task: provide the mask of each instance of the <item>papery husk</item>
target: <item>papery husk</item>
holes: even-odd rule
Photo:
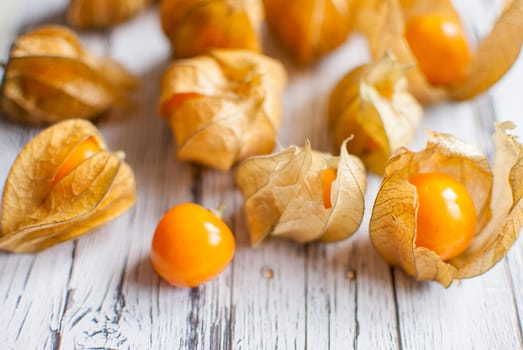
[[[422,108],[409,92],[405,76],[410,68],[398,63],[394,58],[388,54],[380,60],[356,68],[341,79],[331,94],[329,105],[329,126],[334,143],[339,148],[343,141],[352,134],[351,150],[355,155],[359,156],[369,170],[378,174],[383,174],[386,162],[392,153],[400,147],[408,145],[413,138],[417,127],[422,117]]]
[[[420,69],[416,68],[408,72],[409,88],[413,94],[421,103],[426,104],[436,103],[447,99],[458,100],[466,100],[478,95],[485,91],[500,79],[508,71],[519,55],[523,41],[523,0],[511,0],[506,2],[502,13],[488,36],[482,39],[477,49],[473,51],[472,60],[466,73],[466,77],[461,81],[449,86],[436,86],[429,83]],[[379,59],[387,51],[391,51],[400,63],[409,64],[416,63],[416,59],[409,47],[404,35],[404,21],[413,16],[428,13],[441,13],[460,19],[450,0],[433,1],[429,0],[407,0],[365,1],[356,1],[356,8],[359,13],[355,22],[356,28],[364,32],[368,37],[372,56]]]
[[[288,238],[301,243],[316,240],[328,242],[337,241],[351,236],[360,225],[364,210],[364,195],[366,187],[366,181],[364,165],[357,157],[348,153],[346,140],[342,145],[339,158],[312,150],[308,140],[303,148],[293,146],[276,154],[249,158],[239,165],[236,176],[236,182],[244,197],[244,209],[250,233],[251,242],[254,247],[268,236]],[[337,177],[333,182],[330,195],[332,207],[326,208],[323,201],[322,171],[328,168],[336,169]]]
[[[89,121],[74,119],[59,123],[43,131],[29,142],[19,154],[12,166],[5,184],[2,202],[0,249],[15,252],[36,252],[66,240],[74,238],[112,219],[121,214],[134,204],[136,195],[136,186],[132,170],[119,156],[108,151],[100,134]],[[60,166],[75,147],[88,137],[92,137],[100,145],[101,150],[81,163],[53,185],[53,180]]]
[[[250,156],[270,153],[274,147],[277,130],[280,124],[282,110],[281,99],[286,80],[286,72],[280,63],[268,57],[245,50],[215,50],[206,55],[177,61],[168,68],[163,77],[161,97],[159,106],[160,112],[169,122],[177,143],[177,154],[179,159],[191,161],[222,170],[227,170],[236,162]],[[184,99],[173,108],[168,108],[169,101],[178,97]]]
[[[144,10],[150,4],[155,0],[71,0],[67,12],[67,23],[78,28],[106,28],[120,23],[125,21]]]
[[[92,119],[108,111],[113,105],[125,105],[128,92],[136,87],[137,80],[119,64],[111,59],[97,57],[84,50],[74,32],[59,26],[43,26],[17,38],[12,47],[5,71],[0,94],[0,105],[10,118],[19,122],[36,125],[53,123],[67,119],[77,118]]]
[[[325,1],[313,0],[263,0],[267,22],[270,30],[286,50],[299,62],[303,64],[309,63],[330,52],[345,42],[352,29],[351,18],[352,20],[351,0],[329,0]]]
[[[261,52],[261,42],[259,37],[263,16],[263,9],[260,0],[162,0],[160,12],[162,27],[171,44],[173,57],[178,58],[185,58],[207,53],[210,49],[245,49],[257,52]]]
[[[502,259],[516,240],[523,224],[523,204],[521,200],[523,184],[523,147],[505,131],[514,127],[511,122],[497,124],[494,139],[496,153],[492,171],[486,157],[474,147],[466,144],[449,135],[434,133],[430,134],[427,146],[424,150],[416,153],[403,149],[391,158],[387,166],[385,176],[375,202],[370,223],[370,237],[377,250],[390,264],[400,266],[410,275],[420,280],[435,280],[447,288],[455,278],[470,278],[484,273]],[[415,186],[408,181],[410,177],[427,172],[440,172],[448,174],[464,184],[472,198],[478,215],[477,232],[466,251],[449,261],[444,261],[434,252],[426,248],[415,246],[416,228],[417,196]]]

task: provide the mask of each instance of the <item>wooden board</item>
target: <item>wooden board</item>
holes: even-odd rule
[[[97,123],[112,149],[123,149],[138,178],[138,200],[134,208],[114,221],[75,241],[67,242],[40,253],[28,255],[0,253],[0,349],[167,349],[422,349],[523,349],[523,241],[519,240],[504,260],[482,276],[444,288],[434,283],[419,283],[406,276],[401,270],[389,267],[374,250],[368,238],[368,222],[372,206],[381,178],[369,175],[365,219],[359,231],[349,240],[331,245],[313,243],[301,246],[287,241],[269,240],[257,249],[250,248],[242,208],[242,198],[234,185],[233,174],[204,169],[177,161],[172,136],[167,124],[156,112],[160,78],[169,61],[169,46],[161,31],[156,8],[152,8],[133,20],[109,31],[81,34],[84,44],[96,53],[109,55],[121,61],[141,78],[133,109],[117,112]],[[159,218],[175,203],[194,201],[213,207],[226,200],[225,219],[235,233],[238,247],[234,261],[226,271],[213,281],[195,289],[178,289],[169,286],[154,273],[149,258],[150,241]],[[278,149],[310,140],[314,148],[326,151],[332,150],[326,126],[325,112],[328,95],[336,81],[353,67],[368,60],[365,40],[355,34],[343,47],[310,68],[296,68],[268,38],[265,50],[285,63],[290,79],[284,98],[285,115],[278,139]],[[508,75],[488,93],[472,101],[429,108],[412,147],[418,150],[425,142],[424,128],[452,133],[477,145],[488,154],[493,153],[490,138],[493,121],[512,120],[517,124],[523,124],[523,61],[521,57]],[[23,0],[0,3],[0,59],[6,59],[8,44],[18,33],[43,23],[62,23],[66,0]],[[5,181],[10,166],[23,145],[41,130],[17,125],[2,117],[0,121],[0,184]],[[466,15],[466,23],[478,37],[487,33],[501,2],[497,0],[474,2],[462,0],[455,3]],[[521,126],[514,132],[523,137]]]

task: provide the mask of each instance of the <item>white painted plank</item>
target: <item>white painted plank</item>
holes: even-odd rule
[[[126,151],[128,162],[135,171],[138,188],[138,197],[136,207],[122,217],[100,229],[98,233],[80,240],[71,282],[77,300],[69,308],[63,320],[68,327],[64,332],[62,343],[63,348],[85,347],[136,348],[161,348],[169,344],[187,345],[190,321],[186,316],[190,313],[189,290],[171,288],[155,274],[149,260],[151,239],[158,221],[167,210],[177,202],[191,200],[191,167],[175,161],[171,133],[167,124],[156,115],[156,101],[159,94],[159,81],[166,64],[165,60],[166,46],[154,40],[142,41],[139,49],[146,55],[133,62],[137,31],[158,34],[152,9],[141,20],[141,25],[137,22],[131,22],[115,30],[111,36],[109,48],[111,53],[122,58],[123,63],[142,62],[143,66],[131,67],[139,74],[142,85],[136,95],[135,105],[129,110],[123,110],[98,123],[102,132],[107,138],[109,146]]]
[[[234,190],[232,176],[205,170],[195,185],[193,176],[199,170],[174,160],[174,146],[167,124],[158,117],[155,111],[161,74],[167,63],[169,49],[158,24],[156,11],[152,10],[112,31],[82,34],[88,46],[98,52],[108,52],[139,74],[144,84],[136,95],[137,102],[133,109],[116,113],[98,123],[110,146],[126,151],[128,161],[136,171],[139,198],[136,207],[120,218],[74,243],[66,243],[41,254],[31,255],[0,254],[0,329],[0,341],[9,348],[53,348],[59,344],[63,349],[89,347],[120,348],[196,348],[200,349],[307,348],[397,348],[414,349],[428,347],[508,349],[521,347],[521,317],[523,309],[523,249],[520,241],[509,255],[508,265],[499,265],[485,275],[446,290],[434,284],[417,283],[396,270],[392,279],[389,268],[373,249],[368,239],[368,216],[379,181],[375,176],[369,180],[366,219],[357,234],[348,241],[332,245],[314,244],[303,247],[290,242],[273,240],[256,249],[250,248],[239,193]],[[223,198],[230,203],[224,217],[236,233],[238,248],[233,264],[218,278],[199,288],[191,290],[172,288],[158,278],[149,261],[150,240],[158,219],[175,203],[194,200],[215,207]],[[291,81],[285,96],[285,117],[279,137],[280,148],[293,144],[301,145],[308,136],[316,149],[331,150],[324,115],[328,93],[334,84],[347,70],[366,59],[366,52],[360,38],[355,38],[343,48],[311,68],[297,68],[289,64]],[[430,110],[423,125],[434,130],[452,132],[490,152],[491,146],[484,136],[489,127],[489,98],[474,104],[444,105]],[[517,66],[492,92],[497,117],[507,114],[519,122],[523,101],[511,92],[521,90],[522,59]],[[6,178],[8,169],[19,149],[38,130],[24,128],[2,120],[0,127],[0,182]],[[65,0],[42,1],[26,0],[18,6],[26,8],[14,32],[47,19],[60,22]],[[419,131],[414,147],[424,144],[424,133]],[[268,52],[282,59],[280,51],[269,45]],[[470,10],[470,2],[461,1],[463,7]],[[349,271],[355,273],[355,280],[346,277]]]
[[[2,272],[0,280],[0,295],[2,315],[0,319],[0,326],[3,331],[0,334],[0,341],[5,348],[21,348],[34,349],[39,348],[52,349],[59,341],[59,334],[61,327],[61,319],[65,302],[67,289],[67,283],[72,261],[72,243],[66,243],[37,255],[16,255],[5,253],[0,253],[0,264]]]
[[[350,269],[356,273],[357,289],[357,302],[359,334],[357,338],[357,349],[395,349],[400,348],[400,340],[398,336],[397,312],[396,308],[393,279],[391,275],[391,269],[375,250],[370,241],[368,230],[371,211],[381,178],[372,174],[367,180],[368,184],[366,199],[366,211],[362,226],[354,240],[354,246],[351,251],[354,255],[349,262]]]
[[[35,348],[52,349],[58,344],[67,291],[67,284],[72,263],[73,242],[68,242],[37,255],[0,252],[0,298],[1,302],[0,333],[0,342],[4,348]],[[0,183],[4,183],[11,165],[19,152],[23,147],[40,129],[35,128],[29,129],[3,120],[0,129]],[[25,21],[35,21],[38,12],[23,13],[28,1],[19,2],[3,2],[0,7],[2,41],[0,49],[0,61],[7,61],[9,44],[25,25]],[[54,1],[45,6],[34,6],[33,9],[52,10],[60,6],[60,2]]]
[[[355,258],[354,245],[346,240],[345,242],[336,244],[310,244],[307,251],[307,264],[305,284],[306,292],[307,332],[307,347],[313,349],[326,348],[338,349],[341,345],[356,344],[359,324],[357,322],[359,316],[358,289],[357,271],[350,268],[351,259]],[[354,273],[355,277],[348,275],[348,273]]]
[[[406,277],[396,269],[395,275],[397,300],[398,304],[399,328],[403,349],[433,348],[449,348],[453,349],[472,348],[499,349],[516,349],[521,347],[516,310],[513,303],[510,281],[506,276],[501,263],[495,268],[481,276],[464,282],[459,286],[451,286],[447,291],[432,283],[417,283]],[[473,102],[442,106],[430,110],[423,123],[426,128],[439,131],[450,132],[459,137],[478,146],[478,147],[492,156],[492,145],[490,141],[490,130],[494,117],[491,102],[487,95]],[[421,146],[420,140],[425,137],[417,137],[417,147]],[[504,310],[500,314],[493,310]],[[496,334],[494,340],[491,334]]]
[[[519,340],[522,345],[523,343],[523,274],[520,272],[523,271],[523,240],[519,239],[511,250],[506,259],[507,263],[506,268],[507,278],[510,279],[516,312],[517,323],[519,330]]]
[[[508,282],[501,263],[484,276],[469,280],[465,280],[458,286],[452,286],[446,291],[440,286],[433,283],[418,283],[396,270],[396,278],[397,298],[399,306],[400,331],[403,349],[443,348],[452,349],[518,349],[522,347],[518,337],[518,331],[512,300],[512,292],[506,287]]]
[[[242,216],[238,216],[235,226],[237,234],[238,250],[234,261],[233,298],[234,317],[233,332],[233,346],[237,349],[305,349],[306,324],[305,301],[305,291],[304,287],[306,256],[304,247],[282,240],[273,240],[265,242],[255,250],[249,249],[249,243],[245,228],[245,223]]]
[[[395,270],[396,289],[402,346],[406,349],[441,348],[459,349],[468,348],[503,349],[517,349],[522,347],[517,311],[514,304],[510,276],[507,276],[503,262],[482,276],[463,281],[460,285],[453,285],[447,291],[432,283],[416,283],[399,271]],[[473,101],[459,104],[449,104],[429,110],[422,126],[438,131],[449,132],[467,141],[475,144],[491,157],[493,150],[490,135],[493,130],[492,124],[498,116],[493,98],[487,93]],[[495,14],[493,2],[486,2],[479,6],[474,6],[474,21],[469,16],[469,25],[474,25],[478,34],[483,36],[489,29],[487,23],[491,23]],[[416,146],[421,146],[423,137],[418,137]],[[504,310],[497,313],[493,310]]]

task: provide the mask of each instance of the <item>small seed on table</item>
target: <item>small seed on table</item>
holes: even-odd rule
[[[273,278],[274,274],[274,271],[269,267],[263,267],[262,270],[262,274],[265,278],[269,280]]]
[[[352,270],[348,270],[350,271],[347,271],[346,276],[347,279],[351,280],[351,281],[356,279],[356,272]]]

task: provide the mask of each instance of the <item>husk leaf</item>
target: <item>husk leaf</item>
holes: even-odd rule
[[[178,148],[179,159],[192,161],[223,170],[229,169],[235,162],[253,155],[265,154],[271,152],[274,146],[277,129],[280,123],[282,111],[281,98],[286,80],[286,74],[282,64],[272,59],[249,51],[239,50],[214,50],[207,55],[175,62],[168,68],[163,77],[159,108],[162,115],[167,118],[174,134]],[[176,106],[172,107],[172,100],[180,99]]]
[[[407,75],[410,91],[421,103],[426,104],[436,103],[446,99],[465,100],[473,97],[485,91],[502,77],[510,68],[520,52],[523,41],[523,0],[513,0],[504,10],[488,36],[482,40],[472,59],[464,79],[456,84],[447,86],[436,86],[429,83],[420,69],[416,68],[409,71]],[[401,64],[415,64],[416,60],[404,36],[404,26],[405,20],[412,16],[427,13],[439,13],[460,19],[450,0],[435,1],[423,0],[418,1],[406,0],[388,0],[383,2],[371,1],[359,1],[357,7],[373,21],[367,21],[362,15],[358,15],[356,20],[357,28],[365,33],[368,37],[372,56],[379,59],[387,51],[391,51]]]
[[[301,243],[315,240],[332,241],[344,239],[352,235],[360,225],[363,216],[366,182],[364,166],[358,158],[348,154],[346,147],[347,143],[343,143],[340,157],[335,157],[312,150],[308,141],[302,149],[294,146],[273,155],[252,157],[239,164],[236,176],[236,182],[244,197],[244,209],[250,233],[252,246],[257,246],[266,236],[285,237]],[[325,208],[323,200],[323,191],[321,173],[328,168],[336,169],[337,176],[332,185],[331,194],[332,208]]]
[[[520,53],[523,42],[523,1],[519,0],[514,0],[510,6],[504,11],[496,23],[491,32],[481,43],[470,65],[469,72],[469,78],[461,84],[450,89],[451,98],[458,100],[464,100],[469,99],[485,91],[499,80],[511,67],[516,60]]]
[[[506,130],[513,127],[512,123],[502,123],[497,125],[494,140],[496,147],[496,156],[492,172],[485,156],[473,147],[449,135],[431,132],[426,149],[416,153],[403,149],[391,158],[387,166],[385,176],[375,202],[370,223],[370,237],[378,252],[391,264],[400,266],[410,275],[420,280],[435,280],[447,288],[455,278],[469,278],[483,273],[495,265],[508,251],[516,239],[523,224],[521,197],[523,154],[523,147],[511,136],[506,134]],[[441,172],[450,175],[465,185],[474,203],[478,217],[477,232],[466,251],[449,261],[444,261],[434,252],[426,248],[415,246],[416,229],[417,195],[415,187],[407,180],[418,173]]]
[[[260,52],[261,46],[259,34],[263,17],[263,9],[260,0],[162,0],[160,12],[163,31],[171,42],[173,56],[177,58],[185,58],[207,53],[210,49],[245,49]]]
[[[127,100],[127,93],[136,86],[136,80],[117,63],[110,59],[96,57],[83,50],[76,36],[70,30],[57,26],[44,26],[17,38],[11,50],[2,85],[0,99],[1,108],[13,119],[28,124],[54,123],[65,119],[78,118],[90,119],[100,115],[116,104],[123,105]]]
[[[350,0],[329,0],[325,1],[313,0],[263,0],[267,22],[270,30],[286,50],[299,62],[305,64],[317,59],[344,43],[352,28],[351,22],[352,14]]]
[[[135,203],[136,186],[132,170],[120,158],[106,150],[105,143],[94,126],[86,120],[73,119],[59,123],[45,130],[30,141],[20,153],[12,166],[5,184],[2,202],[0,249],[16,252],[35,252],[82,234],[121,214]],[[85,160],[53,185],[53,180],[58,169],[70,153],[77,145],[88,137],[93,137],[102,149],[91,157]]]
[[[67,12],[67,23],[78,28],[106,28],[115,25],[124,21],[139,13],[155,0],[71,0]]]
[[[378,174],[383,174],[385,163],[392,153],[400,147],[406,145],[412,140],[422,115],[422,109],[415,99],[409,93],[405,77],[408,67],[403,66],[387,54],[385,57],[371,64],[361,66],[348,73],[337,85],[331,95],[329,105],[329,126],[335,144],[338,148],[346,137],[354,134],[354,139],[351,143],[351,151],[362,159],[368,169]]]

